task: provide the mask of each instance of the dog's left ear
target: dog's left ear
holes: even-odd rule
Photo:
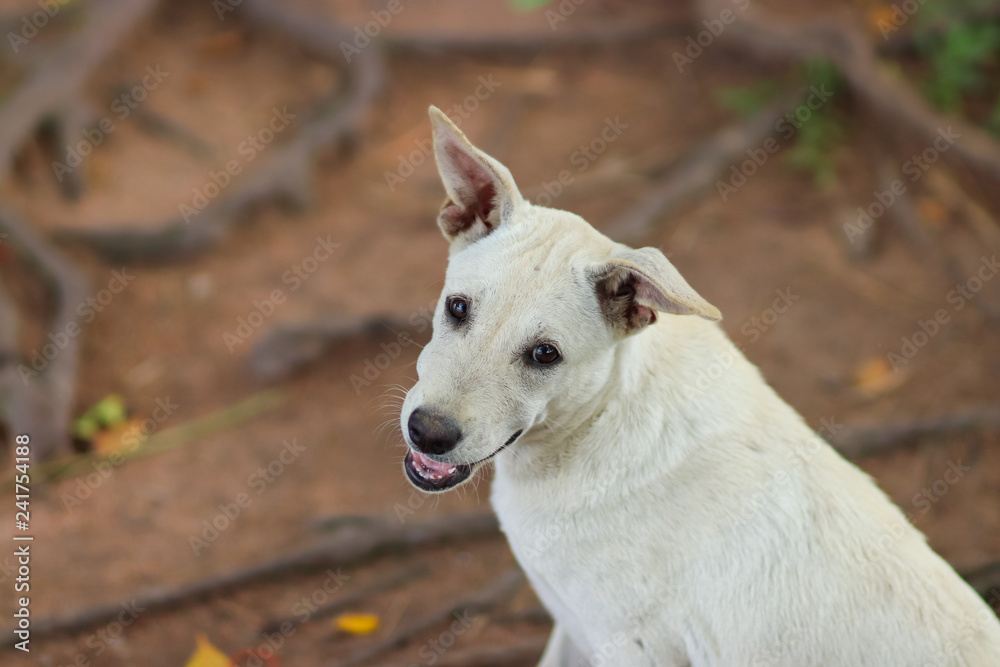
[[[625,248],[605,264],[595,269],[593,273],[598,297],[605,319],[621,334],[633,333],[656,321],[656,311],[684,315],[696,315],[711,321],[719,321],[722,317],[720,311],[709,303],[694,290],[660,251],[653,248],[634,249]]]
[[[485,236],[502,224],[508,223],[522,198],[508,169],[491,157],[474,147],[465,136],[443,112],[431,105],[429,112],[432,124],[434,151],[439,173],[448,197],[439,214],[438,223],[447,239],[453,243],[460,241],[463,247]]]

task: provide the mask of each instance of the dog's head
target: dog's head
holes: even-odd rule
[[[619,344],[657,321],[657,312],[720,319],[719,311],[697,294],[658,250],[650,248],[636,250],[613,242],[574,214],[533,205],[522,198],[507,168],[474,147],[441,110],[430,108],[436,161],[447,195],[437,222],[451,245],[445,285],[434,316],[433,336],[416,363],[419,380],[405,397],[400,425],[409,448],[403,465],[409,480],[418,488],[431,493],[450,489],[469,479],[477,467],[550,418],[559,426],[586,417],[608,383]]]

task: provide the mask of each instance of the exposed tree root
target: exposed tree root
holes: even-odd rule
[[[71,262],[52,247],[9,209],[0,206],[0,228],[10,235],[8,241],[38,272],[48,284],[57,307],[47,329],[54,338],[38,344],[43,356],[25,360],[13,370],[17,375],[16,387],[7,406],[8,426],[16,433],[30,433],[32,440],[32,459],[41,461],[63,451],[67,448],[75,391],[80,342],[80,316],[78,309],[90,295],[89,280]]]
[[[733,165],[746,159],[746,150],[756,148],[776,131],[775,126],[787,110],[801,98],[802,92],[784,96],[747,119],[725,127],[674,161],[667,169],[667,175],[658,187],[635,206],[602,227],[602,231],[616,240],[626,242],[641,239],[657,222],[683,205],[699,200]]]
[[[155,589],[128,598],[145,616],[152,612],[173,608],[256,582],[284,577],[292,574],[371,563],[376,558],[459,541],[463,542],[498,536],[500,531],[495,518],[491,513],[446,514],[424,522],[413,521],[402,525],[394,518],[369,518],[362,522],[354,521],[315,546],[261,564],[216,575],[169,590]],[[93,607],[54,617],[36,619],[32,625],[32,638],[37,639],[59,633],[74,633],[116,619],[122,609],[121,603]],[[13,646],[13,630],[8,630],[2,634],[9,639],[4,645]]]
[[[19,366],[7,356],[4,373],[8,394],[1,407],[8,425],[14,432],[32,434],[32,458],[43,460],[63,450],[67,444],[75,390],[80,334],[78,308],[89,295],[88,280],[72,263],[53,249],[11,210],[0,207],[0,227],[10,235],[10,242],[25,259],[36,268],[49,285],[57,307],[47,330],[63,344],[47,339],[38,346],[56,348],[53,354],[35,358]],[[7,95],[0,109],[0,180],[10,175],[16,153],[26,139],[43,124],[48,126],[57,150],[77,139],[92,116],[87,105],[81,101],[81,89],[94,69],[115,49],[118,43],[156,4],[156,0],[106,0],[87,6],[82,26],[49,52],[38,56],[16,88]],[[78,195],[81,185],[77,171],[59,174],[60,187],[69,195]]]
[[[60,45],[40,58],[23,81],[0,106],[0,181],[9,175],[15,154],[26,138],[46,119],[66,127],[64,131],[57,132],[56,136],[77,138],[81,123],[80,91],[94,69],[106,59],[126,34],[157,5],[156,0],[104,0],[88,5],[84,24]]]
[[[552,49],[576,49],[639,43],[645,40],[673,35],[680,36],[689,34],[698,26],[694,21],[662,20],[640,23],[631,20],[611,23],[599,29],[551,31],[510,35],[445,33],[392,34],[382,38],[388,51],[413,52],[432,55],[439,54],[464,54],[481,56],[500,55],[505,56],[523,54],[532,55]]]
[[[13,397],[16,392],[23,390],[23,383],[17,369],[20,359],[19,346],[20,320],[15,303],[0,282],[0,423],[10,425],[13,421]]]
[[[306,364],[323,356],[339,341],[362,336],[369,338],[404,335],[409,325],[403,317],[389,316],[365,318],[354,318],[343,316],[325,316],[309,322],[281,324],[266,331],[252,349],[250,363],[255,373],[263,379],[274,380],[286,377]]]
[[[547,637],[539,637],[520,641],[510,646],[491,646],[479,647],[451,652],[445,655],[435,664],[439,667],[523,667],[536,664],[544,651],[547,641]]]
[[[830,437],[831,444],[846,457],[854,459],[886,453],[910,444],[923,437],[938,437],[956,432],[981,429],[1000,430],[1000,405],[987,405],[969,410],[942,415],[887,422],[865,426],[849,427]]]
[[[760,56],[776,56],[795,59],[822,58],[831,60],[857,95],[891,126],[902,125],[929,147],[936,142],[949,141],[946,155],[958,157],[993,181],[1000,179],[1000,146],[985,132],[960,119],[940,114],[916,91],[877,59],[875,50],[861,33],[843,22],[830,18],[798,24],[787,21],[751,6],[735,12],[723,0],[699,0],[699,13],[705,18],[717,18],[725,8],[736,18],[725,30],[719,44],[738,44]]]
[[[526,582],[524,575],[518,567],[508,571],[495,581],[468,597],[454,602],[398,630],[386,639],[373,646],[360,649],[346,659],[331,663],[328,667],[351,667],[363,664],[375,658],[398,648],[427,631],[450,620],[467,621],[469,617],[490,611],[510,601],[520,590]]]
[[[895,198],[891,206],[886,207],[888,217],[916,249],[918,254],[937,263],[952,284],[965,284],[967,277],[957,258],[948,252],[941,242],[924,225],[911,194],[907,191],[900,192],[893,187],[900,182],[900,173],[884,160],[879,166],[879,191],[893,191]],[[1000,324],[1000,313],[994,311],[983,298],[969,300],[972,306],[989,322],[995,326]]]
[[[315,608],[307,618],[311,621],[329,617],[347,610],[361,602],[381,594],[401,587],[429,574],[431,569],[426,565],[421,564],[398,573],[394,573],[374,583],[342,597],[331,603]],[[282,626],[295,625],[304,621],[297,615],[268,621],[259,631],[263,634],[279,632]]]
[[[365,49],[347,68],[337,45],[349,35],[342,28],[324,19],[306,15],[267,0],[247,0],[244,4],[245,16],[263,28],[274,30],[293,38],[302,48],[337,65],[344,75],[344,82],[338,91],[319,104],[294,137],[284,144],[270,148],[257,167],[196,213],[188,211],[150,230],[137,229],[132,225],[92,230],[61,230],[57,235],[61,240],[86,245],[109,261],[144,260],[163,261],[204,251],[213,245],[253,207],[269,200],[279,200],[305,209],[311,198],[310,186],[312,166],[316,155],[338,141],[347,139],[355,132],[383,85],[384,74],[381,56],[377,48]]]

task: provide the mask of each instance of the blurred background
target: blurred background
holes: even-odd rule
[[[489,473],[456,493],[431,498],[414,491],[403,477],[398,412],[442,284],[448,248],[434,222],[443,195],[431,154],[427,105],[440,106],[481,148],[508,165],[525,197],[536,203],[577,212],[617,241],[660,247],[694,287],[725,314],[722,326],[773,385],[821,434],[870,473],[939,551],[1000,610],[1000,123],[1000,2],[839,1],[381,0],[203,0],[26,0],[2,2],[0,129],[0,418],[3,424],[2,608],[7,628],[17,609],[15,535],[30,535],[31,654],[16,651],[8,629],[0,661],[3,665],[532,665],[550,627],[489,515]],[[30,518],[17,528],[17,447],[15,436],[30,436]]]

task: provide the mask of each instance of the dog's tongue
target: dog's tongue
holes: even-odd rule
[[[415,468],[422,476],[435,479],[441,479],[450,476],[456,472],[456,467],[452,464],[440,463],[432,460],[421,453],[411,450],[411,457]]]

